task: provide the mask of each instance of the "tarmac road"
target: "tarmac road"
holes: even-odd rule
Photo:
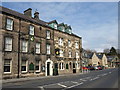
[[[91,89],[96,88],[117,88],[119,87],[118,82],[119,77],[118,79],[118,77],[120,73],[118,72],[120,69],[116,68],[112,69],[108,69],[96,71],[93,71],[89,73],[83,74],[77,74],[61,76],[49,77],[45,78],[35,79],[27,81],[23,81],[22,83],[22,81],[5,83],[3,85],[3,90],[14,90],[12,89],[17,88],[17,90],[22,88],[22,90],[24,89],[25,90],[46,90],[51,89],[51,90],[55,89],[55,90],[57,89],[62,90],[60,89],[65,90],[69,90],[74,89],[72,90],[83,88],[93,88]]]

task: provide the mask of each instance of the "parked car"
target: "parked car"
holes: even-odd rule
[[[103,70],[104,68],[104,66],[97,66],[99,70]]]
[[[94,70],[96,69],[92,66],[88,66],[88,68],[87,66],[88,70]]]
[[[95,70],[99,70],[99,69],[96,65],[94,68]]]

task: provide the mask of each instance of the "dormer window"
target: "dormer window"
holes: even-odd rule
[[[63,33],[65,30],[65,28],[63,26],[62,29]]]
[[[57,29],[57,24],[54,24],[54,28]]]
[[[30,25],[30,29],[29,27],[30,31],[29,34],[32,35],[34,35],[34,26]]]

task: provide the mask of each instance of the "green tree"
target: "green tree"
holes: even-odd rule
[[[111,47],[110,52],[109,54],[112,55],[117,55],[116,49],[113,47]]]

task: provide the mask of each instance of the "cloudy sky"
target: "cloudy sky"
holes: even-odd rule
[[[74,33],[82,37],[82,42],[83,48],[95,50],[99,52],[106,48],[111,48],[113,45],[116,49],[118,46],[118,3],[116,2],[36,2],[38,3],[30,2],[21,2],[23,3],[17,2],[7,2],[5,3],[6,2],[2,3],[2,6],[12,9],[21,13],[28,8],[32,8],[34,14],[35,10],[38,10],[40,14],[40,19],[46,21],[51,21],[56,19],[58,22],[59,23],[65,22],[64,23],[72,26],[73,32]]]

